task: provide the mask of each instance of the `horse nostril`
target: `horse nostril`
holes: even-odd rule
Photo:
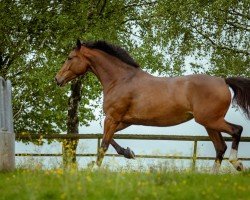
[[[57,77],[57,75],[54,79],[57,85],[61,87],[61,85],[62,87],[64,83],[64,79],[60,77]]]
[[[60,85],[58,81],[57,77],[55,77],[54,80],[58,86],[59,85]]]

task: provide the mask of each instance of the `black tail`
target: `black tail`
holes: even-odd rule
[[[233,101],[238,104],[238,105],[243,111],[248,119],[250,119],[250,79],[248,78],[236,77],[232,77],[230,78],[226,78],[225,81],[232,89],[234,92],[234,94]]]

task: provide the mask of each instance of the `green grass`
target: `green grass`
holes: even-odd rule
[[[126,199],[130,200],[135,199],[167,199],[169,200],[174,199],[178,200],[183,199],[203,199],[232,199],[236,200],[240,199],[245,200],[250,199],[250,172],[230,174],[223,174],[215,175],[204,173],[180,172],[166,172],[162,171],[146,172],[125,171],[121,170],[118,172],[112,172],[108,170],[103,170],[92,172],[88,170],[72,171],[64,171],[60,169],[48,170],[39,170],[41,169],[30,170],[21,169],[14,172],[4,173],[0,173],[0,199],[11,199],[20,200],[39,199],[43,200],[48,199],[95,199],[93,200],[104,199],[108,200],[117,199]]]

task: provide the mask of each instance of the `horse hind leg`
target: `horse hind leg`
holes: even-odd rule
[[[222,159],[223,161],[224,154],[227,148],[227,146],[220,132],[212,129],[206,128],[208,134],[210,138],[214,145],[216,152],[216,158],[213,167],[212,172],[214,173],[218,173],[221,165]]]
[[[243,127],[239,125],[237,125],[227,122],[224,120],[223,126],[225,126],[225,130],[222,132],[225,132],[232,136],[232,144],[230,153],[229,157],[229,161],[234,167],[237,171],[243,171],[243,165],[241,161],[239,160],[238,159],[238,151],[239,143],[241,138],[241,134],[243,130]]]
[[[243,129],[241,126],[230,123],[221,118],[221,119],[204,123],[199,123],[206,127],[210,129],[217,130],[215,131],[223,132],[227,133],[232,136],[232,145],[231,152],[229,158],[230,163],[234,166],[236,170],[241,171],[243,170],[243,165],[241,161],[237,158],[239,142],[240,142],[241,134],[243,130]]]
[[[243,130],[242,126],[237,125],[229,123],[228,124],[232,127],[233,133],[231,134],[232,136],[232,146],[229,158],[229,162],[234,166],[236,170],[241,171],[243,170],[243,166],[242,162],[238,160],[237,156],[238,152],[238,148],[241,136],[241,134]]]

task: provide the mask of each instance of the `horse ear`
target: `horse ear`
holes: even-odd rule
[[[82,44],[81,43],[81,42],[78,38],[77,40],[77,44],[76,42],[77,49],[80,49]]]

